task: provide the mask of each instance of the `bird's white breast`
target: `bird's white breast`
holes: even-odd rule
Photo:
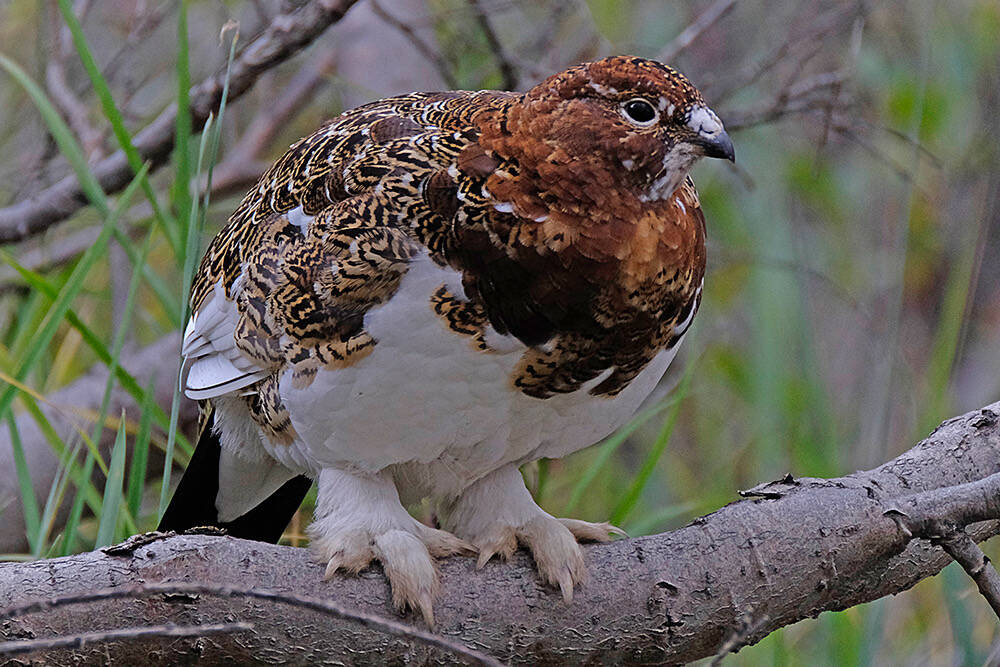
[[[488,330],[486,339],[496,351],[477,350],[470,338],[453,332],[431,307],[431,295],[444,283],[453,294],[462,295],[460,275],[422,256],[415,259],[393,298],[367,313],[364,326],[377,342],[371,355],[346,368],[319,372],[308,388],[293,388],[289,371],[281,380],[281,394],[298,437],[292,445],[264,444],[272,455],[294,468],[336,467],[372,471],[392,466],[413,466],[436,492],[457,492],[485,474],[510,463],[564,455],[593,444],[623,424],[650,393],[673,358],[677,346],[663,351],[616,397],[592,397],[588,392],[604,375],[589,382],[576,392],[539,399],[527,396],[513,388],[510,376],[525,347],[517,340]]]

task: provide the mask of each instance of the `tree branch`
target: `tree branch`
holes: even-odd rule
[[[277,16],[263,32],[244,47],[232,63],[229,92],[230,103],[244,94],[264,72],[285,61],[316,39],[326,28],[340,20],[357,0],[315,0],[292,12]],[[40,233],[69,216],[88,203],[74,175],[61,180],[33,196],[0,210],[0,244],[16,242]],[[170,106],[132,139],[143,160],[151,161],[154,170],[165,163],[174,145],[176,107]],[[221,70],[190,90],[190,110],[193,130],[200,131],[210,114],[216,111],[221,98],[225,73]],[[109,193],[118,191],[130,181],[133,175],[123,151],[119,151],[93,165],[93,170],[102,188]]]
[[[700,15],[680,33],[657,54],[657,60],[669,64],[673,62],[677,56],[685,50],[706,30],[717,22],[735,6],[736,0],[717,0],[705,12]]]
[[[988,558],[963,529],[967,525],[1000,517],[1000,473],[996,473],[982,480],[908,496],[885,511],[885,515],[893,519],[908,539],[923,538],[941,546],[971,577],[996,614],[1000,619],[1000,576]],[[983,415],[982,419],[997,419]]]
[[[940,570],[951,558],[935,542],[908,535],[893,518],[903,512],[916,528],[928,521],[961,526],[974,541],[1000,534],[994,472],[1000,468],[1000,403],[950,420],[909,451],[878,468],[833,479],[787,478],[755,487],[746,497],[673,532],[585,548],[591,577],[569,606],[540,584],[528,556],[520,551],[508,564],[492,562],[479,571],[471,559],[453,558],[441,561],[442,593],[436,604],[437,633],[511,663],[686,662],[755,643],[774,630],[828,610],[839,610],[902,591]],[[82,623],[95,632],[133,626],[137,617],[151,625],[243,622],[253,624],[253,632],[215,637],[212,643],[152,638],[79,649],[72,654],[32,653],[39,660],[98,659],[178,661],[196,656],[212,661],[267,659],[299,662],[336,657],[354,662],[454,661],[455,655],[369,629],[360,633],[355,623],[304,610],[291,617],[278,601],[225,599],[210,595],[124,597],[37,611],[0,625],[0,637],[8,639],[77,633]],[[339,607],[390,618],[393,613],[388,585],[378,570],[322,581],[323,567],[311,561],[307,550],[242,541],[223,536],[183,535],[135,544],[122,549],[25,564],[0,564],[0,606],[21,605],[27,600],[92,593],[95,580],[119,589],[156,582],[270,590],[301,597],[334,600]]]

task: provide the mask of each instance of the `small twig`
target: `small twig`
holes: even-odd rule
[[[813,51],[822,40],[842,26],[847,18],[856,19],[859,14],[864,15],[859,11],[845,11],[842,7],[838,7],[817,18],[812,21],[813,28],[792,36],[780,44],[761,60],[751,63],[743,69],[721,89],[711,85],[702,85],[702,89],[706,94],[706,98],[718,105],[738,91],[745,89],[759,81],[783,62],[799,62],[806,57],[799,52],[806,51]]]
[[[479,0],[467,0],[489,45],[502,77],[502,90],[516,90],[518,82],[518,77],[514,67],[490,22],[489,17],[480,5]]]
[[[737,652],[746,645],[754,633],[764,625],[769,618],[765,613],[754,619],[751,611],[747,611],[739,618],[737,623],[726,639],[719,647],[710,665],[714,667],[721,665],[723,660],[728,654]]]
[[[253,630],[253,624],[238,622],[236,623],[211,624],[188,626],[162,625],[83,633],[41,639],[9,641],[0,643],[0,655],[14,655],[43,650],[66,648],[82,649],[89,644],[154,637],[184,638],[189,637],[199,637],[214,634],[226,634]]]
[[[133,60],[129,57],[134,53],[135,48],[139,45],[162,24],[171,5],[168,1],[156,7],[148,9],[141,5],[137,5],[129,18],[130,28],[120,47],[108,60],[104,68],[105,77],[110,82],[117,80],[123,68],[127,73],[132,74],[132,70],[129,66]],[[133,91],[139,82],[131,81]],[[122,109],[123,115],[128,110]]]
[[[911,531],[913,535],[932,534],[941,522],[957,526],[966,526],[970,524],[1000,518],[1000,473],[995,473],[983,479],[958,485],[945,487],[904,497],[886,509],[885,515],[902,522],[901,526]],[[1000,419],[994,411],[984,409],[976,419],[983,421],[971,425],[977,428],[995,425]]]
[[[938,544],[966,571],[976,584],[980,592],[1000,619],[1000,576],[991,561],[963,529],[957,529],[948,534],[932,542]]]
[[[908,542],[915,538],[923,538],[941,546],[968,573],[996,614],[1000,619],[1000,577],[990,560],[963,529],[972,523],[1000,519],[1000,472],[985,478],[974,482],[932,490],[903,498],[885,510],[884,515],[892,519]],[[998,416],[987,409],[979,418],[987,425],[996,424]]]
[[[378,1],[372,0],[370,5],[374,13],[381,19],[404,35],[419,53],[433,65],[449,88],[458,88],[457,80],[451,66],[441,53],[432,47],[407,23],[399,20],[384,9]]]
[[[87,105],[80,99],[69,83],[66,73],[66,62],[73,52],[70,30],[65,26],[60,13],[53,2],[51,9],[51,18],[53,38],[55,43],[50,51],[45,71],[46,88],[50,98],[70,127],[78,137],[88,159],[94,159],[100,156],[104,137],[103,133],[91,124]],[[73,11],[80,19],[89,8],[89,2],[77,2]]]
[[[815,111],[827,112],[831,104],[830,98],[818,96],[808,96],[791,98],[779,96],[768,103],[759,107],[736,113],[723,113],[722,116],[727,129],[731,131],[768,123],[774,122],[790,115]],[[836,111],[846,110],[848,106],[847,102],[838,101],[834,107]]]
[[[264,589],[252,589],[202,584],[162,583],[120,588],[113,588],[36,600],[8,607],[0,611],[0,619],[8,619],[67,605],[125,598],[139,598],[162,594],[196,595],[200,594],[227,597],[250,597],[282,603],[318,612],[336,618],[355,622],[367,628],[420,642],[466,658],[475,664],[498,667],[503,664],[487,655],[442,636],[414,628],[398,622],[356,610],[348,609],[338,604],[324,600]]]
[[[736,0],[718,0],[700,15],[659,52],[657,59],[662,62],[669,64],[681,53],[685,50],[707,29],[717,22],[735,6]]]

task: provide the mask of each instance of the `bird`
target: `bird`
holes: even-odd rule
[[[318,490],[309,546],[329,577],[381,563],[398,611],[414,610],[433,626],[433,603],[440,586],[435,559],[458,554],[478,557],[478,567],[527,547],[542,581],[560,590],[567,603],[588,574],[579,541],[606,541],[623,532],[610,524],[552,517],[533,500],[519,467],[542,458],[557,458],[594,444],[627,422],[665,374],[700,305],[706,264],[705,220],[689,170],[702,156],[735,161],[734,146],[720,119],[685,75],[661,63],[633,56],[614,56],[569,67],[522,93],[490,90],[414,93],[383,99],[346,111],[296,143],[260,178],[207,248],[194,279],[182,348],[185,394],[200,402],[208,423],[159,527],[163,530],[218,524],[240,537],[276,542],[314,480]],[[419,521],[405,508],[429,501],[435,526]]]

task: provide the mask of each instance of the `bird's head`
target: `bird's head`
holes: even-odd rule
[[[635,57],[617,56],[582,64],[552,76],[528,91],[509,111],[499,132],[498,152],[509,154],[544,179],[550,171],[564,182],[567,169],[577,174],[579,183],[606,188],[624,184],[643,202],[667,199],[681,183],[694,163],[702,156],[734,160],[734,147],[718,116],[705,104],[700,92],[681,73],[658,62]]]

